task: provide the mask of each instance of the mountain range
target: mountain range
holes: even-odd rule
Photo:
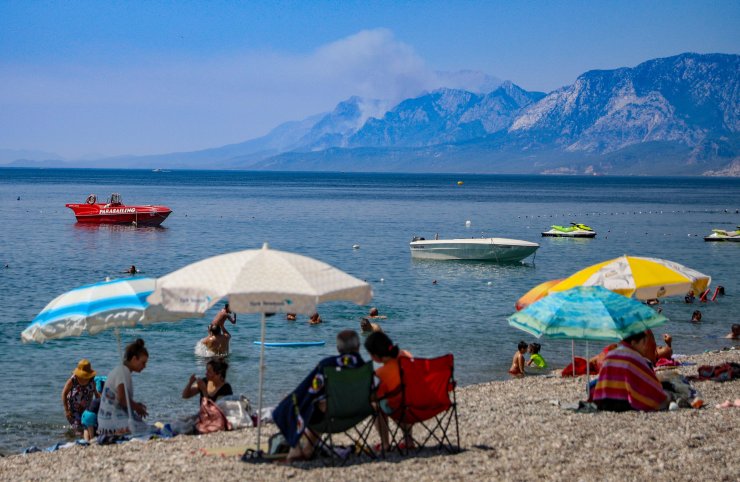
[[[352,97],[338,104],[331,112],[280,125],[265,136],[240,143],[200,151],[144,156],[122,156],[94,161],[57,161],[45,157],[42,166],[99,167],[345,171],[525,173],[529,174],[660,175],[705,175],[740,176],[740,55],[684,53],[678,56],[650,60],[631,68],[586,71],[572,84],[549,93],[529,92],[510,82],[503,82],[486,94],[445,87],[390,106],[381,100]],[[37,160],[16,160],[9,165],[39,165]]]

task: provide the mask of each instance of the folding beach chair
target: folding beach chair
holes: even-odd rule
[[[327,407],[323,417],[319,423],[309,424],[308,428],[318,437],[315,450],[330,454],[333,464],[338,458],[343,462],[348,461],[350,453],[357,452],[360,456],[364,454],[374,459],[378,457],[367,440],[373,428],[376,415],[376,411],[371,404],[374,372],[372,362],[357,368],[324,367],[324,377]],[[333,436],[337,434],[344,434],[352,443],[352,447],[335,447]]]
[[[454,374],[454,358],[451,353],[440,357],[431,359],[399,357],[399,364],[401,383],[400,388],[400,404],[389,416],[397,424],[392,434],[393,442],[401,453],[406,453],[413,448],[406,444],[400,444],[398,439],[399,433],[402,440],[410,438],[418,451],[432,441],[449,453],[458,453],[460,449]],[[404,428],[413,425],[412,434],[406,436]]]

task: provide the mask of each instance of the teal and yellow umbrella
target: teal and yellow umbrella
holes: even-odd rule
[[[613,292],[600,286],[580,286],[569,290],[550,294],[508,318],[510,325],[540,338],[581,340],[592,341],[619,341],[633,334],[662,325],[667,321],[666,317],[640,302]]]

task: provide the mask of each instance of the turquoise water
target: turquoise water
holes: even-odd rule
[[[65,422],[60,397],[62,386],[80,358],[89,358],[96,370],[106,374],[117,361],[117,345],[113,332],[40,344],[21,344],[19,334],[52,298],[73,287],[119,275],[133,263],[148,276],[160,276],[201,258],[232,251],[260,247],[266,240],[274,248],[316,257],[373,284],[374,305],[389,318],[380,323],[396,342],[420,357],[454,352],[459,382],[466,384],[504,378],[518,340],[533,341],[531,336],[509,327],[506,321],[517,298],[541,281],[566,276],[582,267],[624,254],[668,258],[714,276],[714,283],[725,286],[727,295],[714,303],[687,305],[680,299],[667,299],[662,306],[670,321],[662,331],[673,333],[676,353],[691,353],[728,345],[721,338],[738,319],[740,244],[705,243],[701,238],[713,228],[731,228],[740,223],[740,179],[687,179],[310,173],[182,172],[156,173],[145,171],[0,169],[0,264],[0,306],[0,365],[7,385],[0,400],[0,452],[17,452],[28,445],[47,446],[65,438]],[[180,400],[180,394],[191,373],[204,374],[204,360],[194,355],[194,344],[204,336],[213,311],[204,318],[123,331],[124,343],[142,336],[151,354],[147,369],[134,377],[137,397],[148,405],[152,420],[167,420],[176,414],[196,411],[197,400]],[[291,323],[278,316],[268,319],[267,341],[327,341],[324,347],[267,348],[265,403],[272,406],[322,357],[332,353],[335,333],[346,328],[359,328],[359,319],[370,308],[333,302],[320,308],[324,324],[310,327],[303,316]],[[408,244],[413,235],[430,237],[437,233],[442,237],[498,236],[535,241],[542,245],[532,262],[502,266],[487,263],[411,261]],[[64,203],[83,201],[90,192],[104,198],[116,191],[130,204],[165,204],[175,211],[161,228],[78,225]],[[259,316],[240,315],[236,326],[228,326],[233,335],[228,378],[236,391],[257,398]],[[593,241],[541,237],[540,232],[571,221],[589,224],[600,233]],[[553,366],[563,366],[570,355],[570,343],[544,341],[542,354]],[[701,324],[688,323],[692,310],[699,308],[705,315]]]

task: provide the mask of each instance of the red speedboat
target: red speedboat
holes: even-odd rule
[[[172,211],[167,206],[138,205],[140,206],[123,205],[121,195],[114,192],[107,203],[98,203],[95,194],[89,195],[84,204],[66,204],[66,206],[74,211],[78,223],[94,223],[131,224],[143,226],[158,226],[167,218]]]

